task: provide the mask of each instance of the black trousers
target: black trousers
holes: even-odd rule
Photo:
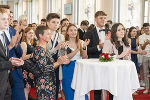
[[[11,100],[11,89],[10,84],[8,79],[7,83],[3,83],[6,85],[7,85],[5,90],[4,91],[0,91],[0,100]]]
[[[94,100],[101,100],[101,96],[102,90],[95,90],[94,93]]]
[[[102,90],[95,90],[94,93],[94,100],[101,100],[101,98]],[[109,91],[109,100],[113,100],[113,96]]]

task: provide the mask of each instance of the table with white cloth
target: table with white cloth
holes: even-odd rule
[[[110,62],[100,62],[99,59],[79,59],[81,60],[77,60],[75,66],[73,78],[71,86],[75,91],[74,98],[74,100],[85,100],[85,94],[86,94],[92,90],[100,90],[102,89],[107,90],[114,95],[114,96],[113,100],[133,100],[132,95],[138,88],[140,88],[138,77],[136,69],[134,62],[133,62],[129,60],[120,60],[116,59]]]

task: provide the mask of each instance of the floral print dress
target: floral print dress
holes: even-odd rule
[[[39,46],[38,45],[35,49],[33,56],[33,60],[35,60],[37,64],[37,67],[39,67],[43,73],[36,79],[36,84],[37,94],[38,100],[56,100],[56,81],[55,72],[52,61],[51,62],[49,58],[48,60],[48,56],[47,58],[45,54],[44,48],[43,48]]]

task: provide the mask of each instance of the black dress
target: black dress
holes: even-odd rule
[[[135,63],[138,74],[140,71],[139,70],[138,61],[137,54],[131,54],[131,60]],[[136,51],[137,51],[137,49],[136,46],[137,48],[136,42],[136,38],[131,38],[131,50]]]
[[[28,70],[23,68],[22,72],[23,70],[23,75],[24,87],[27,88],[25,87],[30,88],[35,86],[34,75]],[[34,49],[34,47],[28,44],[27,45],[27,53],[25,54],[32,54]]]
[[[118,49],[118,55],[120,55],[123,51],[123,46],[120,46]],[[123,58],[120,58],[120,60],[123,60]]]

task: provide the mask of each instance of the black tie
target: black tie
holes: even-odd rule
[[[100,29],[99,32],[104,31],[106,30],[104,29]]]
[[[83,30],[84,35],[85,34],[85,30]]]
[[[3,39],[3,45],[5,50],[6,56],[7,54],[7,43],[6,45],[7,40],[6,39],[5,33],[4,31],[1,35]]]

